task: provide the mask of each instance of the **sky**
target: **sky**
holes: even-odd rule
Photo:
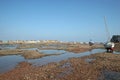
[[[106,20],[110,34],[110,36],[115,35],[120,35],[120,0],[0,0],[0,40],[51,40],[70,41],[88,41],[91,39],[96,42],[103,42],[107,40],[107,38],[104,21],[104,16],[106,16]]]

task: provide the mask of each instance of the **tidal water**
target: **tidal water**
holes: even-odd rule
[[[39,66],[47,64],[53,62],[58,62],[64,60],[68,60],[66,59],[77,57],[75,58],[80,57],[87,56],[88,55],[102,52],[106,52],[105,51],[104,49],[93,49],[93,50],[81,53],[76,53],[78,54],[75,53],[62,50],[39,50],[39,52],[42,52],[44,54],[60,54],[58,55],[53,55],[40,58],[36,59],[25,59],[23,56],[19,55],[14,55],[0,56],[0,73],[3,73],[8,71],[14,68],[15,68],[16,65],[20,62],[26,61],[33,64],[34,65]],[[27,49],[30,50],[36,50],[36,48],[32,49]]]

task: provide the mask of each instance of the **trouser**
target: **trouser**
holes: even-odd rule
[[[107,52],[113,52],[113,48],[107,48]]]

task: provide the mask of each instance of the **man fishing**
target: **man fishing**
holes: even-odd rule
[[[115,45],[113,42],[108,42],[104,44],[105,48],[106,50],[107,48],[107,52],[113,52]]]

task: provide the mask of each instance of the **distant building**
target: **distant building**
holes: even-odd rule
[[[8,41],[2,41],[3,45],[4,44],[8,43]]]
[[[0,40],[0,44],[4,43],[2,42],[4,41]]]

